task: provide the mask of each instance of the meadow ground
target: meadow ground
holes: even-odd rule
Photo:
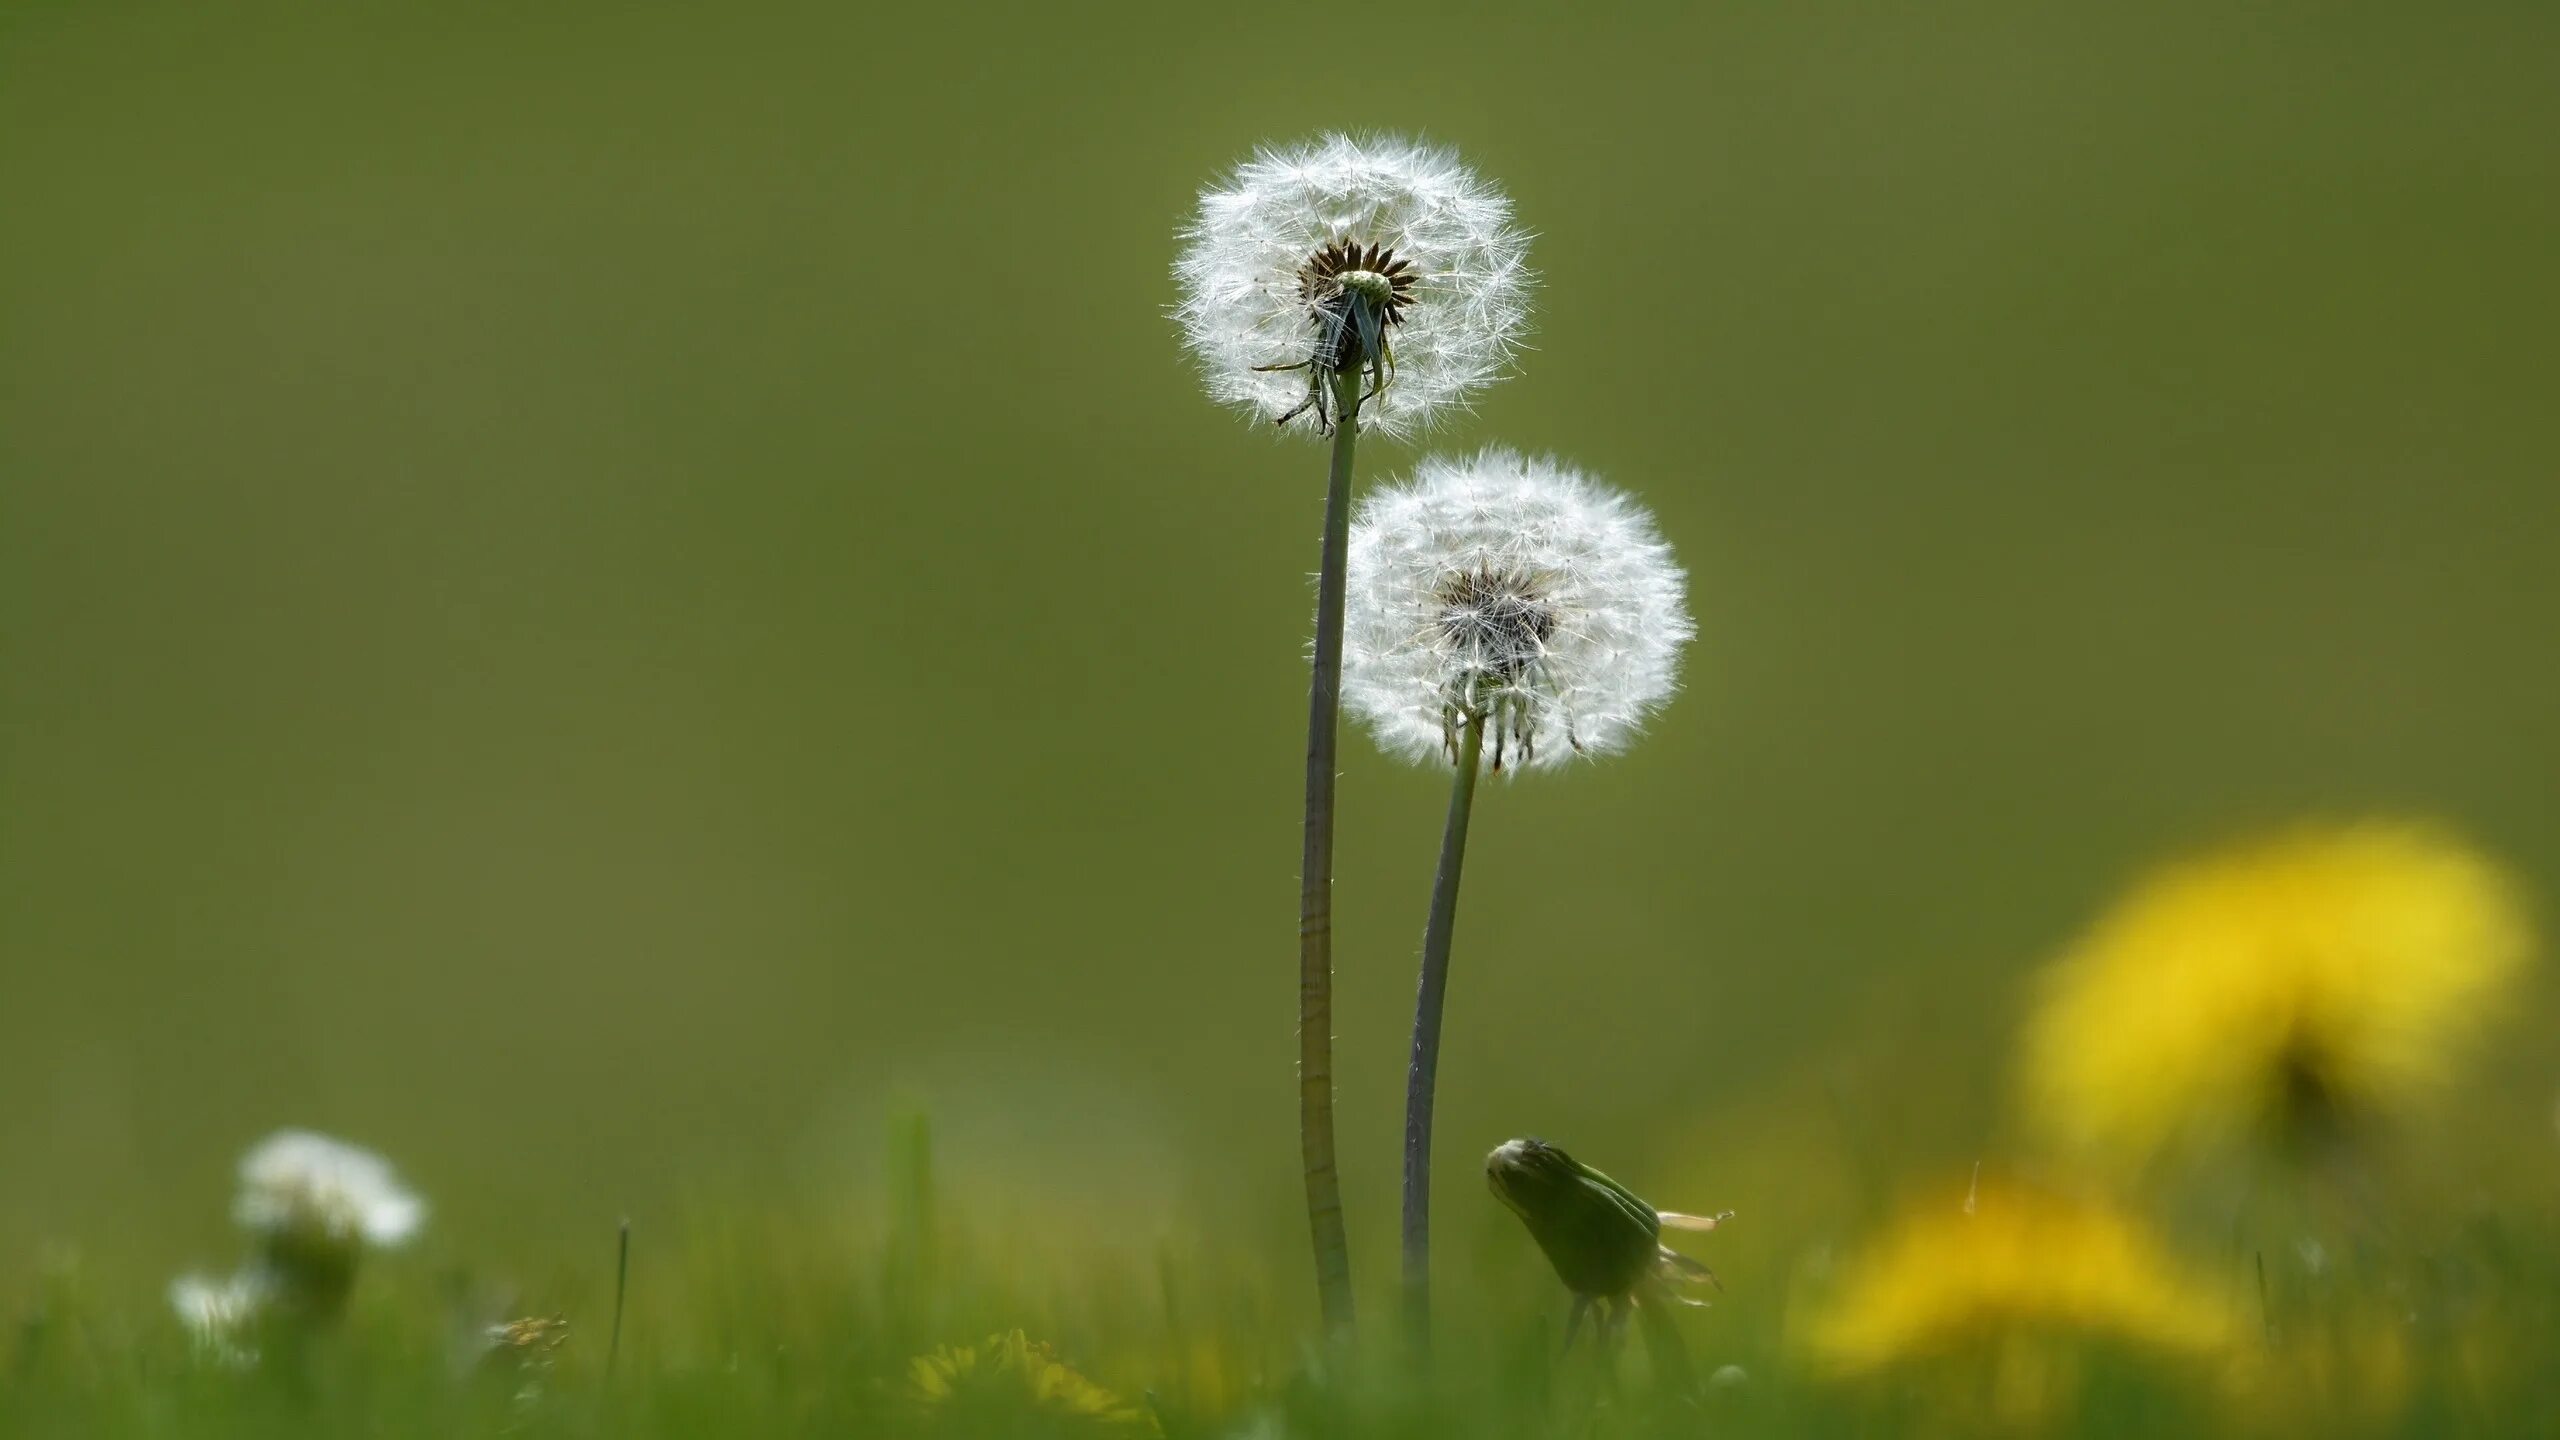
[[[1876,1435],[2543,1435],[2560,1412],[2560,1237],[2544,1204],[2424,1195],[2405,1208],[2224,1206],[2191,1250],[2082,1225],[2098,1208],[2001,1178],[1927,1191],[1895,1205],[1913,1254],[1849,1214],[1887,1209],[1889,1197],[1752,1217],[1688,1248],[1713,1257],[1729,1286],[1713,1307],[1680,1312],[1677,1367],[1631,1330],[1606,1357],[1588,1341],[1559,1356],[1567,1296],[1510,1219],[1452,1227],[1432,1366],[1419,1372],[1391,1339],[1391,1295],[1366,1293],[1369,1327],[1348,1347],[1318,1345],[1301,1269],[1208,1234],[1148,1243],[937,1187],[913,1116],[876,1192],[831,1215],[719,1206],[636,1241],[619,1353],[614,1352],[614,1234],[527,1276],[495,1275],[442,1244],[368,1259],[344,1318],[326,1328],[250,1327],[227,1337],[258,1358],[208,1345],[110,1252],[50,1255],[32,1293],[13,1304],[0,1427],[8,1436],[503,1435],[1329,1436]],[[2015,1243],[2029,1270],[2065,1276],[2066,1298],[1950,1299],[1954,1290],[2000,1288],[1998,1247]],[[1863,1372],[1850,1350],[1882,1328],[1892,1363]]]

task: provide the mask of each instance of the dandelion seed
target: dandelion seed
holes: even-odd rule
[[[1542,768],[1624,748],[1675,689],[1680,652],[1695,631],[1685,609],[1684,575],[1645,511],[1636,502],[1551,459],[1491,448],[1466,458],[1428,457],[1409,482],[1377,491],[1358,508],[1350,535],[1343,691],[1346,703],[1366,720],[1381,747],[1404,758],[1455,760],[1459,732],[1471,720],[1487,724],[1493,769]]]
[[[2511,881],[2492,863],[2441,832],[2423,826],[2370,823],[2340,828],[2305,828],[2197,858],[2162,871],[2121,900],[2046,976],[2026,1034],[2022,1082],[2029,1114],[2057,1142],[2090,1157],[2134,1168],[2183,1145],[2256,1138],[2295,1154],[2333,1145],[2373,1122],[2406,1111],[2448,1081],[2463,1047],[2503,1005],[2530,952],[2530,934]]]
[[[1212,398],[1284,425],[1305,415],[1320,434],[1333,428],[1328,384],[1337,375],[1362,376],[1361,426],[1395,438],[1425,430],[1505,371],[1525,332],[1532,279],[1525,263],[1527,236],[1512,224],[1510,202],[1445,150],[1393,137],[1356,138],[1335,134],[1304,145],[1260,151],[1217,187],[1203,191],[1174,272],[1182,296],[1175,313]]]

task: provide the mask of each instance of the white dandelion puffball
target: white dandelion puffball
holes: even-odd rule
[[[1349,538],[1342,692],[1344,703],[1367,720],[1383,749],[1417,760],[1454,755],[1459,728],[1473,719],[1486,723],[1485,748],[1496,770],[1561,765],[1575,755],[1621,750],[1675,689],[1680,651],[1695,631],[1685,608],[1685,577],[1647,512],[1630,498],[1554,461],[1494,448],[1470,457],[1427,457],[1409,481],[1374,491],[1354,513]]]
[[[230,1277],[218,1279],[192,1273],[179,1276],[169,1287],[168,1298],[178,1319],[202,1355],[226,1366],[245,1367],[256,1363],[258,1353],[249,1343],[273,1296],[273,1287],[264,1275],[254,1270],[245,1270]]]
[[[264,1276],[254,1271],[246,1271],[220,1279],[194,1273],[179,1276],[169,1287],[168,1298],[181,1323],[199,1342],[217,1346],[229,1344],[256,1319],[261,1308],[270,1299],[271,1287]]]
[[[1417,433],[1466,404],[1473,391],[1502,376],[1525,331],[1533,278],[1525,263],[1528,236],[1512,223],[1510,201],[1445,150],[1394,137],[1353,138],[1337,134],[1285,149],[1262,149],[1218,186],[1203,191],[1174,270],[1182,298],[1174,311],[1214,400],[1281,423],[1310,413],[1309,430],[1329,429],[1331,418],[1323,387],[1331,368],[1363,372],[1363,390],[1378,388],[1359,410],[1362,431],[1400,437]],[[1383,353],[1370,354],[1349,314],[1355,295],[1368,296]]]
[[[389,1248],[403,1243],[420,1229],[427,1211],[423,1200],[404,1186],[388,1162],[372,1152],[313,1132],[283,1129],[261,1142],[242,1159],[234,1217],[241,1226],[263,1235],[306,1234],[338,1243],[360,1242]]]

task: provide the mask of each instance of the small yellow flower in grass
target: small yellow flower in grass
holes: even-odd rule
[[[957,1434],[1010,1434],[1146,1436],[1159,1433],[1151,1415],[1063,1363],[1046,1343],[1032,1342],[1018,1328],[972,1346],[946,1346],[911,1361],[907,1397],[915,1414],[932,1429]]]
[[[2023,1340],[2099,1341],[2157,1355],[2202,1358],[2224,1354],[2250,1332],[2247,1319],[2213,1288],[2186,1277],[2172,1256],[2135,1219],[2098,1204],[1985,1182],[1967,1203],[1954,1197],[1906,1216],[1849,1274],[1833,1304],[1814,1321],[1805,1337],[1812,1353],[1837,1375],[1856,1376],[1965,1353],[1988,1356],[2015,1374]],[[2038,1360],[2033,1371],[2046,1377],[2059,1373],[2051,1362]]]
[[[523,1318],[486,1326],[482,1332],[478,1368],[482,1374],[515,1386],[513,1398],[518,1405],[531,1406],[540,1400],[557,1355],[567,1339],[569,1326],[565,1316]]]
[[[2423,825],[2371,823],[2336,828],[2306,827],[2169,866],[2125,896],[2047,975],[2025,1038],[2023,1085],[2028,1113],[2047,1135],[2082,1154],[2135,1168],[2182,1143],[2257,1138],[2295,1149],[2406,1107],[2446,1081],[2465,1042],[2499,1009],[2530,951],[2529,929],[2513,885],[2495,865],[2448,835]]]

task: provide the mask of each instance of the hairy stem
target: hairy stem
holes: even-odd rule
[[[1411,1052],[1404,1137],[1402,1237],[1405,1319],[1410,1343],[1417,1358],[1428,1351],[1430,1327],[1429,1224],[1430,1163],[1436,1075],[1449,957],[1473,800],[1480,768],[1485,722],[1481,714],[1466,721],[1461,730],[1450,801],[1424,939]]]
[[[1337,1170],[1333,1121],[1331,908],[1338,716],[1344,617],[1345,563],[1360,387],[1357,372],[1330,376],[1337,410],[1322,542],[1306,748],[1299,975],[1299,1104],[1303,1169],[1322,1312],[1328,1331],[1347,1334],[1353,1323],[1350,1259]]]

